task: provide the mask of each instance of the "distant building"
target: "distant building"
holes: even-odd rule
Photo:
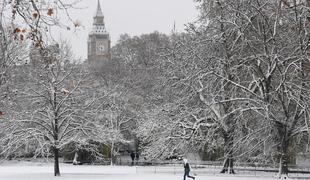
[[[88,54],[87,52],[88,63],[94,63],[96,64],[107,61],[112,58],[111,57],[110,38],[109,34],[106,29],[104,21],[104,17],[100,4],[99,0],[98,1],[97,10],[95,15],[93,18],[93,24],[92,31],[89,33],[88,38]]]

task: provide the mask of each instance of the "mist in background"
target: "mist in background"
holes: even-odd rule
[[[175,27],[177,31],[183,31],[185,26],[184,25],[195,20],[198,14],[193,0],[100,0],[101,7],[103,11],[105,18],[106,27],[111,36],[112,46],[116,43],[120,35],[126,33],[132,36],[156,31],[168,34],[173,30],[175,21]],[[57,40],[61,39],[69,41],[72,45],[73,52],[77,58],[81,58],[82,61],[86,59],[87,53],[87,40],[88,34],[91,30],[93,21],[93,17],[95,14],[98,0],[81,0],[74,8],[69,10],[70,18],[74,21],[79,21],[82,27],[69,29],[63,28],[53,32],[53,37]],[[73,27],[67,17],[59,17],[64,19],[63,21],[69,25],[67,26]]]

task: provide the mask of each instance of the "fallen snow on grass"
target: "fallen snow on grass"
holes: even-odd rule
[[[86,165],[75,166],[70,164],[60,164],[61,177],[53,177],[53,163],[27,162],[4,162],[0,164],[0,180],[53,180],[57,179],[62,180],[121,180],[183,180],[182,166],[178,167],[173,166],[161,167],[146,167],[112,166]],[[194,172],[198,174],[196,180],[263,180],[261,179],[268,180],[275,179],[272,174],[268,174],[264,173],[260,174],[256,174],[256,176],[243,174],[231,175],[209,174],[204,174],[194,170]]]

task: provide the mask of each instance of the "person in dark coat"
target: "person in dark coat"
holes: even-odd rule
[[[140,153],[136,152],[135,157],[136,161],[136,165],[139,165],[139,154]]]
[[[130,155],[132,160],[131,166],[132,165],[133,167],[135,158],[135,153],[133,152],[132,151]]]
[[[187,160],[188,159],[183,159],[184,167],[184,176],[183,180],[186,180],[186,177],[193,178],[191,179],[195,180],[195,177],[189,175],[190,171],[190,166]]]

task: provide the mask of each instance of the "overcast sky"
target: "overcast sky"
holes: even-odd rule
[[[106,27],[109,32],[111,37],[112,45],[116,43],[120,35],[126,33],[130,35],[139,35],[145,33],[150,33],[156,31],[169,34],[173,28],[174,20],[176,23],[176,29],[181,32],[184,28],[184,24],[195,20],[198,14],[193,0],[100,0],[100,2],[105,18]],[[85,59],[87,55],[87,36],[91,29],[94,15],[97,7],[97,0],[82,0],[78,5],[81,9],[70,11],[70,16],[74,19],[78,19],[82,24],[84,28],[80,28],[74,35],[70,32],[64,30],[56,33],[56,37],[60,36],[64,39],[69,40],[72,44],[73,51],[76,56]]]

